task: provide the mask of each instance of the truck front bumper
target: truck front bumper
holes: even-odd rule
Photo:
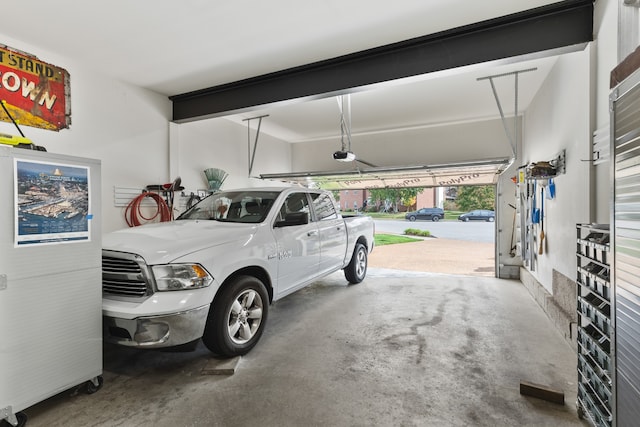
[[[171,347],[189,343],[202,337],[206,323],[209,310],[209,304],[201,307],[182,312],[156,316],[147,316],[131,319],[103,316],[103,339],[108,342],[126,346],[152,348]]]

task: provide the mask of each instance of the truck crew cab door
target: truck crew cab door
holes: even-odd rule
[[[344,220],[338,213],[334,202],[328,193],[311,193],[312,204],[316,219],[320,238],[320,262],[319,271],[323,273],[343,267],[347,245],[347,232]]]
[[[295,192],[288,195],[281,206],[274,224],[274,235],[276,240],[278,264],[276,298],[281,297],[298,289],[304,285],[311,279],[317,276],[320,258],[320,241],[317,223],[311,220],[311,212],[306,192]],[[300,218],[306,215],[307,222],[302,223],[298,221],[288,224],[286,218]]]

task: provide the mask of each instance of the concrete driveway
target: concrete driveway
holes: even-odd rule
[[[406,271],[495,277],[495,259],[493,243],[433,238],[427,238],[418,242],[386,245],[375,247],[369,258],[369,267],[373,269],[386,269]]]

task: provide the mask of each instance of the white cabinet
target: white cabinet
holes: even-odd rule
[[[100,182],[100,161],[29,150],[0,146],[0,421],[23,424],[23,410],[62,391],[86,383],[89,391],[96,391],[101,384],[102,360]]]

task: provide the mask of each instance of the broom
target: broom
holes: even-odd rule
[[[219,190],[228,175],[225,171],[220,169],[214,168],[209,168],[203,171],[207,179],[210,190],[214,191]]]

